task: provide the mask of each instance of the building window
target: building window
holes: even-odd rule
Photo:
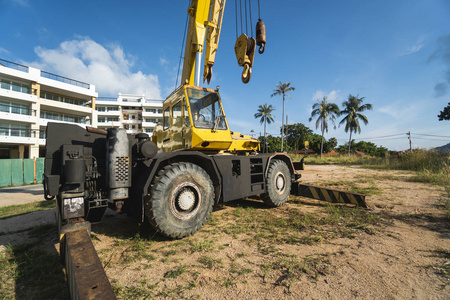
[[[65,103],[72,104],[80,106],[84,106],[86,103],[86,102],[81,100],[75,99],[70,98],[56,95],[46,92],[41,92],[40,94],[40,98],[56,101],[62,102]]]
[[[162,109],[158,109],[158,114],[162,114],[163,109],[162,111]]]
[[[16,82],[8,81],[10,80],[1,79],[0,82],[0,87],[3,89],[11,90],[14,91],[29,94],[31,94],[31,87],[29,84],[25,84]]]
[[[107,120],[109,122],[118,122],[119,120],[119,118],[117,117],[108,117]]]
[[[132,119],[135,120],[136,116],[134,115],[132,115]]]
[[[136,126],[134,125],[133,124],[131,128],[133,129],[136,129]]]
[[[46,130],[39,130],[39,138],[42,139],[46,139]]]
[[[155,113],[156,113],[156,109],[145,109],[146,112]]]
[[[108,107],[108,111],[117,111],[120,109],[117,107]]]
[[[106,108],[107,107],[98,106],[97,105],[96,110],[100,112],[105,112]]]
[[[153,128],[146,128],[145,131],[147,133],[153,133]]]
[[[98,117],[98,122],[101,123],[105,123],[106,122],[106,118],[104,117]]]

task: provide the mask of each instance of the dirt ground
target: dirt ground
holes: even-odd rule
[[[299,197],[291,197],[287,205],[277,208],[269,208],[260,201],[244,199],[215,209],[206,225],[193,236],[175,241],[163,238],[146,225],[137,225],[135,221],[123,214],[109,213],[102,223],[92,226],[92,238],[101,261],[119,299],[165,298],[170,299],[323,299],[450,299],[450,222],[441,204],[447,197],[442,187],[411,181],[413,174],[405,172],[369,170],[356,167],[326,166],[313,165],[303,172],[302,182],[321,186],[367,193],[368,210],[346,207],[342,210],[322,202]],[[23,240],[1,229],[0,243]],[[57,250],[57,238],[45,238],[53,247]],[[23,223],[23,216],[3,220],[9,224],[15,220]]]
[[[349,299],[353,298],[376,299],[450,299],[449,265],[450,235],[449,221],[440,205],[445,196],[442,188],[425,184],[406,181],[413,175],[405,172],[368,170],[355,167],[325,166],[309,166],[303,174],[303,182],[342,189],[356,184],[359,190],[367,191],[368,217],[381,215],[380,222],[354,229],[352,234],[337,234],[329,223],[322,226],[306,226],[299,230],[298,236],[305,232],[314,237],[315,231],[321,238],[295,243],[287,242],[275,234],[263,236],[264,225],[252,225],[259,220],[252,220],[246,230],[239,227],[240,218],[250,218],[253,211],[257,219],[267,213],[286,219],[286,213],[298,212],[309,216],[322,215],[326,204],[294,196],[286,206],[269,210],[259,201],[242,201],[213,212],[211,221],[192,237],[177,241],[170,241],[138,234],[134,239],[130,235],[133,229],[120,233],[109,231],[117,221],[125,228],[131,228],[128,218],[117,217],[109,218],[97,229],[93,226],[95,246],[119,298],[143,297],[191,298],[214,299]],[[149,229],[135,228],[136,232],[141,232]],[[260,238],[255,231],[261,231]],[[242,210],[250,214],[241,214]]]

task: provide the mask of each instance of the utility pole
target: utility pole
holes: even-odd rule
[[[287,144],[287,138],[286,134],[288,123],[288,115],[286,115],[286,122],[284,130],[284,133],[283,133],[286,138],[286,149],[288,149]]]
[[[409,142],[410,148],[410,152],[412,152],[412,143],[411,136],[411,132],[410,131],[405,135],[408,135]]]

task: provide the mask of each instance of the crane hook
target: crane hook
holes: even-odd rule
[[[258,52],[261,54],[263,54],[265,49],[266,40],[266,36],[265,25],[264,23],[260,18],[256,25],[256,42],[259,47]]]
[[[243,65],[243,70],[241,78],[243,83],[246,84],[250,81],[252,73],[252,69],[250,65],[250,64],[247,63]]]

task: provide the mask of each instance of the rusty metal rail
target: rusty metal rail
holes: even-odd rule
[[[351,204],[362,207],[367,208],[367,205],[365,201],[365,195],[363,194],[355,193],[344,191],[314,186],[306,184],[295,183],[292,189],[291,194],[325,201],[333,203],[340,203]]]
[[[71,299],[116,299],[114,292],[93,245],[89,233],[85,228],[79,230],[67,232],[64,239],[64,252],[67,277]]]

